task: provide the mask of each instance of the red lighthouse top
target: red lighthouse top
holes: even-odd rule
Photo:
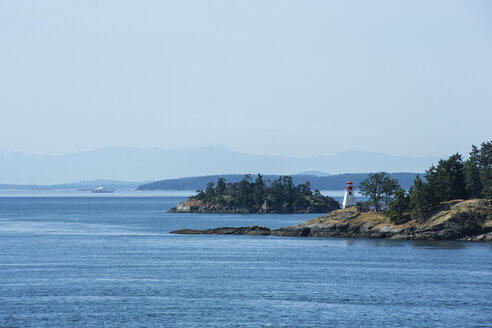
[[[346,183],[346,190],[352,190],[352,183],[349,179]]]

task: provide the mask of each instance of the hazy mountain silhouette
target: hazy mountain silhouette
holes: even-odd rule
[[[302,158],[283,156],[255,155],[239,153],[222,146],[211,146],[207,147],[162,149],[155,148],[141,149],[117,146],[98,149],[93,151],[72,153],[61,155],[50,155],[30,154],[19,152],[0,152],[0,184],[53,184],[84,180],[105,179],[131,181],[151,181],[188,176],[198,176],[216,174],[230,174],[242,172],[259,172],[263,174],[292,174],[300,172],[313,171],[326,172],[330,174],[385,171],[390,172],[422,172],[439,159],[433,157],[419,158],[404,156],[395,156],[379,153],[354,151],[310,158]]]

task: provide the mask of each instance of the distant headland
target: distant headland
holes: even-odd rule
[[[326,197],[325,204],[330,205],[326,212],[332,211],[321,217],[296,225],[273,230],[263,227],[221,228],[205,230],[177,230],[172,233],[199,233],[254,234],[285,236],[301,236],[324,237],[412,239],[492,241],[492,141],[482,143],[480,147],[473,146],[468,158],[464,161],[460,154],[451,155],[448,159],[440,159],[437,165],[433,165],[424,173],[424,180],[417,175],[408,191],[400,187],[397,179],[385,172],[373,173],[359,183],[359,192],[366,197],[368,201],[356,203],[352,188],[352,182],[347,180],[343,209],[336,209],[340,205]],[[278,190],[278,184],[285,185],[288,180],[292,190],[297,192],[289,208],[295,212],[304,212],[298,211],[295,204],[304,198],[307,203],[302,209],[306,212],[314,212],[315,207],[308,202],[319,197],[319,191],[311,192],[309,183],[293,188],[291,177],[283,177],[284,180],[274,181],[269,188],[269,194]],[[220,209],[217,196],[209,197],[216,191],[211,183],[205,192],[201,191],[187,201],[179,204],[170,211],[194,212],[192,201],[205,201],[214,205],[208,208],[209,213]],[[241,190],[247,182],[245,178],[241,187],[236,184],[229,184],[235,190]],[[272,198],[266,197],[264,203],[270,206]],[[247,199],[250,194],[243,193],[239,199]],[[280,202],[271,207],[278,211]],[[258,202],[258,212],[262,212]],[[238,199],[233,198],[236,205]],[[254,196],[254,187],[251,191]]]
[[[198,190],[197,194],[178,204],[169,211],[173,213],[273,213],[325,213],[340,208],[339,203],[332,198],[322,195],[318,189],[312,190],[309,182],[295,185],[291,176],[282,176],[272,181],[264,181],[263,176],[258,174],[255,181],[251,181],[251,176],[246,174],[240,182],[228,182],[223,178],[219,178],[216,184],[209,182],[205,190]]]
[[[265,227],[254,226],[248,227],[225,227],[203,230],[182,229],[170,232],[176,234],[223,234],[246,235],[266,235],[292,237],[326,237],[349,238],[380,238],[396,240],[452,240],[475,241],[492,241],[492,222],[490,215],[492,208],[491,203],[484,199],[466,200],[459,200],[446,202],[436,208],[426,220],[413,220],[400,224],[393,223],[388,216],[381,213],[363,211],[357,207],[336,210],[323,216],[303,222],[303,223],[272,230]]]

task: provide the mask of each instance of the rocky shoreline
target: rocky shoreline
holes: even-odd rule
[[[285,212],[276,211],[269,207],[265,204],[259,208],[253,207],[241,207],[218,204],[195,199],[188,199],[185,201],[181,202],[169,210],[168,213],[211,213],[234,214],[262,213],[277,214],[281,214]],[[294,210],[288,213],[290,214],[323,213],[325,213],[330,210],[338,209],[340,207],[332,208],[324,208],[324,211],[312,208],[309,208],[301,210]]]
[[[170,233],[179,234],[221,234],[244,235],[271,235],[271,229],[261,226],[251,226],[249,227],[223,227],[211,229],[202,230],[186,229],[182,229],[173,231]]]
[[[204,230],[183,229],[174,231],[170,233],[183,234],[222,234],[245,235],[264,235],[298,237],[326,237],[349,238],[379,238],[397,240],[452,240],[475,241],[492,241],[492,220],[490,216],[492,206],[488,201],[481,199],[464,201],[457,200],[444,203],[426,220],[422,222],[412,221],[400,225],[396,225],[390,222],[389,218],[381,214],[372,212],[360,212],[355,207],[333,211],[321,217],[309,220],[297,225],[288,226],[273,230],[264,227],[256,226],[235,228],[231,227],[226,227]]]

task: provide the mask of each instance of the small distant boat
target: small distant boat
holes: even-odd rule
[[[114,191],[115,190],[104,187],[104,185],[101,185],[101,186],[92,190],[92,193],[113,193]]]

